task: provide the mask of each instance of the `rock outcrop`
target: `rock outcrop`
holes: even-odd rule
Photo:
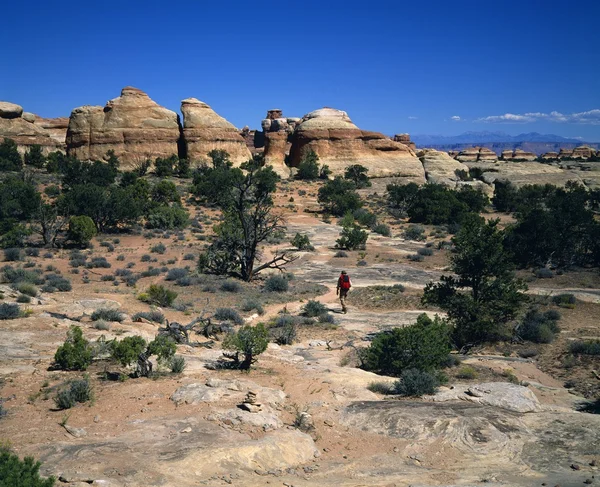
[[[468,177],[469,171],[469,167],[462,163],[451,157],[448,153],[431,149],[425,149],[418,152],[417,155],[422,162],[426,178],[428,183],[442,184],[451,188],[455,188],[457,184],[461,179],[461,174]]]
[[[267,112],[267,116],[261,123],[264,136],[264,142],[265,146],[264,151],[265,159],[265,163],[272,166],[275,171],[282,177],[289,177],[289,169],[285,164],[285,160],[291,149],[291,135],[300,121],[300,118],[288,118],[284,117],[281,109],[272,109]]]
[[[559,153],[555,152],[548,152],[542,155],[542,159],[547,160],[580,160],[585,161],[591,158],[598,156],[600,152],[590,147],[586,146],[580,146],[572,149],[561,148]]]
[[[213,150],[224,150],[228,152],[233,163],[238,165],[250,159],[252,155],[243,137],[235,126],[219,115],[207,104],[195,98],[188,98],[181,101],[181,111],[183,115],[183,141],[187,158],[192,161],[204,160],[208,159],[207,154]]]
[[[455,157],[458,161],[463,162],[495,162],[499,159],[496,153],[489,149],[484,147],[473,147],[460,151]]]
[[[64,150],[66,130],[65,118],[49,119],[44,119],[28,112],[24,112],[22,107],[16,104],[7,102],[0,102],[0,139],[5,137],[14,140],[17,145],[19,152],[24,153],[31,145],[40,145],[44,153],[47,153],[58,150]]]
[[[380,133],[360,130],[351,120],[346,112],[331,108],[322,108],[304,116],[293,132],[290,153],[290,165],[296,167],[309,151],[314,151],[319,157],[320,163],[328,165],[334,175],[342,174],[347,166],[354,164],[360,164],[368,168],[370,177],[400,176],[408,178],[417,182],[424,182],[425,178],[423,167],[413,150],[401,143],[393,140]]]
[[[180,137],[180,126],[177,114],[157,104],[145,93],[137,88],[127,87],[121,91],[120,97],[110,100],[104,107],[96,106],[85,106],[73,109],[69,121],[66,140],[68,154],[83,160],[101,160],[109,150],[113,150],[125,167],[134,165],[148,158],[167,157],[178,153],[178,141]]]
[[[415,149],[416,151],[416,145],[415,143],[411,141],[410,136],[407,132],[402,134],[398,134],[394,135],[393,140],[397,142],[399,142],[405,145],[414,151]]]
[[[571,157],[574,159],[584,159],[586,160],[596,155],[596,151],[593,149],[589,147],[585,146],[580,146],[573,149],[573,151]]]
[[[508,161],[525,162],[530,161],[534,161],[538,158],[535,153],[524,151],[520,149],[516,149],[514,150],[508,150],[502,151],[501,158],[503,160]]]

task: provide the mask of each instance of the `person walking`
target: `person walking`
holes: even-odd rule
[[[338,280],[336,292],[336,295],[339,295],[340,301],[342,308],[342,313],[347,313],[346,299],[348,292],[352,285],[351,281],[349,276],[345,270],[342,270]]]

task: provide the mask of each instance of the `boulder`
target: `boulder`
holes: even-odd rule
[[[96,106],[86,106],[75,108],[70,116],[66,138],[67,154],[83,160],[101,160],[109,150],[113,150],[120,160],[123,168],[133,167],[144,160],[159,157],[167,157],[178,154],[178,141],[180,137],[179,121],[176,113],[157,104],[145,93],[137,88],[124,87],[120,96],[109,101],[104,107]]]
[[[251,159],[252,155],[243,137],[235,126],[219,115],[207,104],[195,98],[188,98],[181,101],[181,111],[183,115],[183,141],[185,145],[188,159],[193,161],[209,159],[207,155],[211,150],[226,150],[235,166]]]
[[[0,101],[0,118],[5,119],[9,119],[20,118],[23,113],[23,108],[19,105],[10,102],[6,102]]]
[[[469,172],[469,167],[452,158],[448,153],[431,149],[425,149],[418,152],[417,154],[423,165],[423,166],[428,183],[442,184],[451,188],[456,188],[456,183],[462,179],[458,174],[462,172],[467,176]]]
[[[348,165],[360,164],[368,168],[370,177],[382,177],[397,176],[405,177],[420,183],[425,181],[424,170],[414,151],[402,143],[393,140],[380,133],[360,130],[351,120],[346,112],[327,107],[309,113],[304,116],[293,132],[290,153],[290,165],[296,168],[309,151],[314,151],[319,157],[319,163],[328,165],[334,175],[342,175]]]

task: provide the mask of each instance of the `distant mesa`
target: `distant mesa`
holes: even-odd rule
[[[109,150],[113,150],[125,167],[137,164],[148,158],[167,157],[178,153],[178,141],[180,137],[179,119],[176,113],[157,104],[145,92],[129,86],[122,89],[120,96],[111,100],[104,106],[85,106],[76,108],[72,111],[69,121],[66,140],[68,154],[83,160],[101,160]]]
[[[244,137],[236,127],[218,114],[207,104],[195,98],[186,98],[181,103],[181,111],[183,115],[183,141],[187,158],[193,161],[206,159],[208,152],[214,149],[224,150],[228,152],[233,163],[237,165],[250,159],[252,155]]]
[[[67,125],[67,118],[47,119],[39,117],[33,113],[25,112],[21,106],[13,103],[0,101],[0,138],[5,137],[14,140],[17,145],[18,150],[23,153],[33,145],[41,145],[43,153],[47,153],[58,150],[64,151],[65,147],[65,140]]]

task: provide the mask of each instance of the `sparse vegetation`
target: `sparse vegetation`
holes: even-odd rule
[[[289,288],[289,282],[284,276],[276,275],[274,276],[270,276],[265,282],[263,289],[267,292],[287,292]]]
[[[67,334],[67,338],[63,345],[58,348],[55,354],[54,360],[57,368],[64,370],[86,370],[92,361],[92,349],[89,342],[84,337],[80,327],[72,325]]]
[[[31,457],[26,457],[22,460],[5,446],[0,446],[0,487],[54,487],[56,478],[52,477],[44,478],[39,475],[39,470],[41,466],[41,462],[37,462]]]
[[[73,408],[78,403],[84,403],[92,400],[93,395],[91,385],[89,381],[89,377],[86,376],[82,379],[77,379],[69,381],[66,387],[59,390],[54,399],[57,408],[61,410]]]
[[[407,397],[419,397],[423,395],[428,395],[435,394],[440,383],[438,378],[432,373],[422,370],[412,368],[403,370],[401,377],[394,385],[394,392],[399,395]]]
[[[171,307],[178,295],[177,293],[173,291],[168,289],[161,285],[152,284],[146,291],[138,296],[140,300],[148,303],[163,307]]]
[[[256,360],[256,357],[265,351],[268,345],[268,332],[264,325],[259,323],[257,326],[245,326],[235,333],[229,334],[223,342],[223,348],[232,352],[224,352],[224,356],[232,361],[233,366],[242,370],[248,370]]]
[[[108,308],[99,308],[92,313],[91,317],[92,321],[96,321],[101,320],[109,322],[122,322],[124,318],[123,313],[122,313],[116,309]]]

